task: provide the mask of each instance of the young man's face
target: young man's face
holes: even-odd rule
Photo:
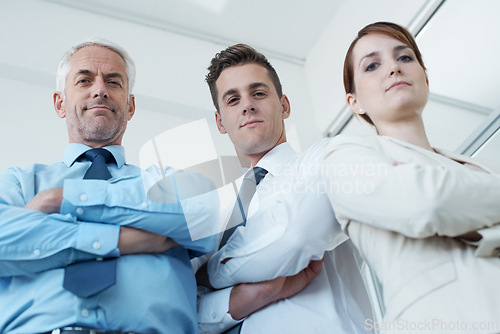
[[[220,114],[216,112],[216,120],[220,133],[228,134],[240,158],[249,158],[253,165],[266,153],[277,145],[286,141],[284,121],[290,114],[290,105],[287,97],[283,95],[280,99],[266,69],[260,65],[252,63],[230,67],[224,70],[216,81]]]

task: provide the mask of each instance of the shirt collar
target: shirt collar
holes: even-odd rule
[[[272,175],[278,175],[282,168],[287,165],[289,160],[293,158],[297,154],[288,142],[285,142],[279,145],[278,145],[271,150],[262,157],[256,165],[265,169]]]
[[[83,153],[92,148],[86,145],[78,143],[71,143],[66,146],[63,157],[63,162],[70,168],[79,156],[80,157]],[[111,152],[117,164],[117,167],[120,168],[125,164],[125,151],[123,146],[119,145],[112,145],[104,147],[104,148]]]

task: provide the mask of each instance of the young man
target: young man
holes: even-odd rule
[[[200,331],[204,333],[230,332],[255,333],[364,333],[364,319],[370,313],[368,299],[354,257],[350,243],[340,229],[325,193],[321,189],[319,164],[326,141],[321,141],[302,154],[295,153],[287,142],[284,120],[290,116],[290,103],[282,88],[276,72],[265,57],[247,45],[238,44],[220,52],[212,60],[206,80],[209,86],[216,109],[215,117],[220,133],[227,134],[234,145],[239,159],[251,167],[267,173],[260,182],[249,206],[246,225],[238,228],[211,258],[207,266],[210,285],[217,289],[201,296],[198,304]],[[359,295],[356,301],[352,293]]]
[[[0,333],[75,333],[160,333],[197,333],[196,303],[196,284],[185,247],[199,251],[213,251],[210,239],[191,241],[184,214],[199,214],[199,223],[209,224],[211,205],[204,205],[189,211],[190,206],[181,207],[178,203],[167,203],[160,198],[147,199],[143,178],[146,172],[125,163],[124,150],[121,143],[128,122],[135,113],[135,100],[132,91],[135,75],[134,64],[125,50],[107,41],[89,40],[70,49],[61,60],[57,74],[57,90],[54,94],[54,106],[58,116],[66,119],[69,140],[62,161],[51,165],[34,164],[26,169],[12,168],[0,175],[0,317]],[[170,237],[184,247],[175,247]],[[198,203],[193,199],[188,199],[194,206]],[[90,290],[82,291],[89,282]],[[106,272],[102,277],[97,268]]]

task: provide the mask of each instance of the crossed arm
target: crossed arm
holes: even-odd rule
[[[472,170],[445,158],[436,156],[436,160],[441,159],[443,163],[427,163],[414,158],[407,163],[393,164],[396,159],[387,148],[383,149],[363,138],[347,137],[339,136],[333,139],[325,158],[323,172],[328,183],[334,186],[329,191],[329,196],[334,206],[337,216],[342,224],[352,220],[362,222],[379,228],[396,232],[412,238],[425,238],[437,235],[451,237],[478,236],[473,232],[500,223],[500,176]],[[349,186],[351,191],[343,191],[343,186]],[[407,149],[399,147],[395,152]]]
[[[178,246],[178,244],[168,237],[143,230],[125,226],[120,226],[119,238],[117,246],[121,255],[152,253],[161,253],[173,247]],[[63,199],[63,187],[51,188],[38,193],[35,197],[24,206],[24,208],[33,210],[48,214],[59,213]]]
[[[125,179],[129,183],[124,183],[120,180],[113,182],[94,180],[67,180],[74,193],[79,194],[81,189],[88,188],[89,199],[83,209],[88,215],[77,216],[79,207],[72,206],[65,197],[66,185],[62,188],[54,188],[39,192],[26,203],[24,199],[34,190],[22,188],[18,178],[14,173],[3,173],[0,179],[1,192],[0,201],[0,250],[0,276],[7,276],[31,274],[55,268],[64,267],[76,261],[90,260],[99,257],[112,257],[129,254],[148,253],[160,253],[177,245],[173,240],[186,247],[197,251],[206,252],[213,249],[213,242],[208,238],[204,240],[192,240],[184,213],[184,206],[178,203],[155,203],[147,200],[142,180],[140,176],[130,183],[130,178]],[[201,225],[210,219],[210,215],[213,210],[210,205],[201,205],[196,201],[190,201],[186,207],[191,215],[200,218],[195,222]],[[110,198],[120,204],[107,202]]]
[[[332,249],[345,240],[346,236],[340,231],[340,227],[336,222],[326,195],[317,196],[305,193],[280,193],[269,200],[260,203],[259,209],[248,221],[245,227],[236,231],[226,245],[211,258],[207,266],[210,280],[202,267],[197,274],[198,283],[205,286],[213,285],[217,289],[232,287],[229,296],[228,312],[234,320],[242,319],[276,301],[291,297],[304,289],[321,271],[324,252]],[[211,307],[216,304],[215,299],[220,303],[227,302],[227,294],[220,290],[202,297],[200,304],[200,325],[210,332],[220,330],[221,326],[232,325],[224,319],[219,320],[211,317]],[[288,201],[289,196],[293,199]]]
[[[323,260],[316,260],[311,262],[308,266],[297,274],[292,276],[281,276],[271,280],[253,283],[242,283],[233,287],[230,293],[229,306],[228,312],[234,320],[240,320],[265,307],[273,303],[282,299],[289,298],[300,292],[321,272]],[[197,279],[198,285],[211,287],[209,283],[206,279],[206,264],[197,271]]]

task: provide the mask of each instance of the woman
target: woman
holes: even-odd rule
[[[340,135],[331,140],[324,160],[323,173],[329,185],[329,197],[340,223],[372,268],[383,287],[383,297],[386,310],[384,321],[401,319],[399,331],[412,330],[411,326],[430,325],[430,327],[413,327],[417,332],[429,329],[441,333],[451,330],[465,331],[500,332],[500,290],[497,285],[500,274],[500,259],[496,257],[475,257],[475,247],[463,242],[464,238],[481,238],[477,231],[500,223],[500,178],[467,158],[432,148],[427,139],[422,119],[422,112],[428,99],[429,83],[420,52],[412,35],[403,27],[388,22],[379,22],[367,26],[360,31],[348,50],[344,65],[344,82],[347,102],[354,113],[374,126],[378,135],[370,137],[351,137]],[[478,324],[490,323],[494,328],[476,328]]]

